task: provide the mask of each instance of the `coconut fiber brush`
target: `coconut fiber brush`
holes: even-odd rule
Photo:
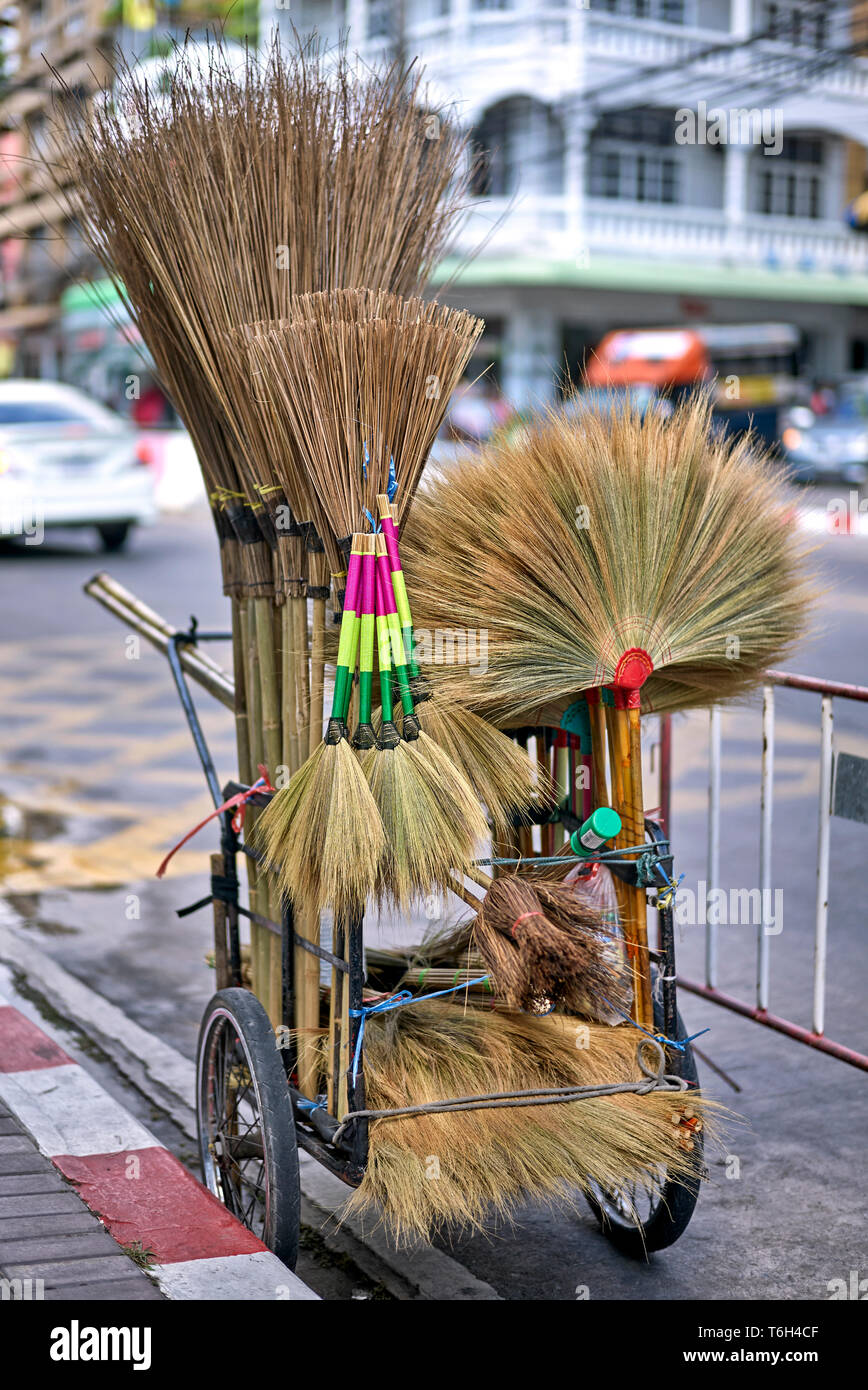
[[[581,1017],[604,1020],[616,1014],[627,1016],[632,998],[629,972],[626,968],[619,938],[613,937],[601,913],[582,901],[568,886],[535,884],[513,873],[493,880],[474,923],[473,939],[492,978],[495,993],[511,1008],[526,1012],[547,1012],[558,1006]]]

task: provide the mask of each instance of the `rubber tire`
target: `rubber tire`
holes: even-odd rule
[[[108,523],[97,527],[102,549],[108,553],[116,553],[124,549],[132,529],[132,522],[120,522],[118,523]]]
[[[207,1006],[201,1023],[197,1051],[197,1122],[202,1170],[206,1185],[220,1199],[208,1181],[211,1159],[208,1151],[203,1088],[206,1076],[203,1065],[210,1036],[220,1017],[227,1016],[246,1049],[261,1118],[268,1199],[264,1243],[291,1269],[295,1268],[300,1240],[300,1191],[299,1162],[294,1119],[285,1070],[276,1045],[274,1032],[265,1009],[253,993],[245,988],[232,987],[217,992]]]
[[[594,1195],[586,1193],[587,1199],[604,1235],[621,1253],[644,1262],[650,1254],[667,1248],[678,1240],[690,1222],[698,1200],[701,1179],[698,1175],[684,1182],[665,1182],[659,1199],[646,1222],[638,1226],[612,1207],[603,1207]],[[681,1074],[692,1090],[698,1087],[698,1074],[692,1048],[688,1045],[683,1054]],[[654,1002],[655,1027],[663,1031],[662,1004]],[[682,1020],[678,1013],[676,1039],[680,1042],[688,1036]],[[703,1136],[701,1132],[694,1137],[700,1168],[702,1158]]]

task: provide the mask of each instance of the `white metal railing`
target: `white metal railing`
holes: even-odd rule
[[[705,978],[702,984],[679,977],[679,986],[867,1071],[868,1056],[825,1037],[825,1014],[828,946],[831,824],[833,813],[833,781],[835,765],[833,703],[836,698],[868,704],[868,688],[776,671],[768,671],[763,685],[759,865],[761,912],[758,926],[755,1004],[721,992],[718,981],[718,929],[712,913],[705,911]],[[770,905],[772,901],[772,841],[774,812],[775,690],[781,686],[820,694],[820,764],[811,1018],[810,1030],[770,1012]],[[722,745],[720,710],[713,709],[710,717],[706,904],[720,887],[720,828]],[[661,784],[668,805],[671,769],[665,764],[661,769]],[[848,815],[848,810],[838,810],[838,814]]]

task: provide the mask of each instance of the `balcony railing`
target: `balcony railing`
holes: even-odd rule
[[[587,198],[582,206],[566,197],[527,197],[510,202],[489,199],[471,212],[462,234],[460,248],[465,253],[488,239],[481,256],[541,258],[580,264],[590,255],[625,254],[635,258],[737,267],[775,268],[781,271],[810,271],[844,275],[868,273],[868,239],[834,223],[746,214],[740,222],[728,222],[720,209],[660,206]]]
[[[733,101],[738,99],[739,82],[759,56],[777,60],[780,72],[786,72],[788,58],[802,60],[815,51],[778,41],[759,40],[746,50],[741,39],[722,28],[696,28],[612,14],[564,3],[523,10],[463,11],[409,25],[408,46],[423,59],[430,76],[468,90],[475,76],[484,81],[499,64],[523,60],[531,71],[545,60],[575,73],[576,89],[592,88],[611,74],[614,82],[621,66],[633,70],[661,67],[647,89],[663,98],[664,89],[689,90],[709,79],[732,83]],[[812,89],[830,96],[868,98],[868,59],[844,59],[838,68],[817,71],[811,79]],[[388,45],[386,39],[372,39],[359,45],[367,59],[381,57]]]

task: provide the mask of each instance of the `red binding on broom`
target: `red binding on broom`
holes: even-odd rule
[[[211,821],[228,810],[236,808],[232,820],[233,829],[238,833],[243,826],[247,801],[259,791],[272,792],[276,790],[271,784],[266,767],[260,763],[258,767],[261,777],[245,791],[235,794],[214,810],[184,836],[168,853],[158,868],[156,876],[162,879],[171,860],[176,853],[180,849]]]

